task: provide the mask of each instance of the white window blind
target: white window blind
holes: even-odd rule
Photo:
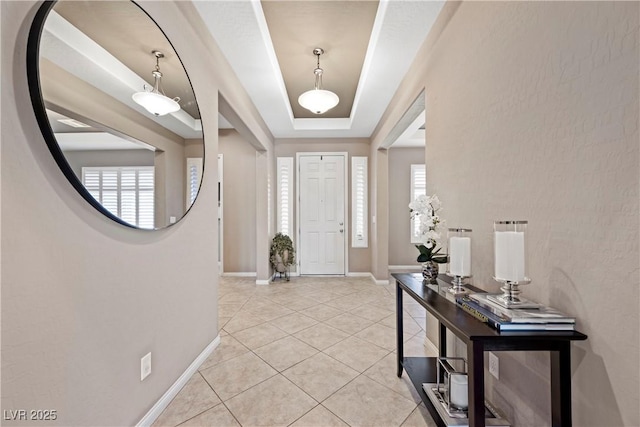
[[[411,164],[411,186],[410,201],[414,200],[421,195],[426,195],[426,168],[424,164]],[[420,239],[417,235],[420,225],[420,218],[416,217],[411,222],[411,243],[420,243]]]
[[[352,228],[352,247],[356,248],[361,247],[368,247],[368,224],[367,220],[368,216],[368,168],[367,157],[358,157],[354,156],[352,159],[352,178]]]
[[[293,229],[293,208],[292,204],[293,196],[293,157],[277,157],[277,231],[292,237]]]
[[[141,167],[82,167],[82,178],[84,186],[95,199],[111,213],[126,222],[141,228],[154,228],[154,166],[145,166]]]
[[[203,158],[187,158],[187,181],[186,195],[187,193],[186,202],[186,209],[188,210],[196,199],[199,189],[201,181],[203,168]]]

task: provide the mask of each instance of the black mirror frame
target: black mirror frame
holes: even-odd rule
[[[204,177],[205,163],[205,147],[203,147],[203,161],[202,172],[197,195],[193,202],[180,218],[174,223],[170,223],[161,227],[156,227],[152,229],[140,228],[123,220],[109,211],[88,192],[67,161],[55,137],[47,115],[41,88],[39,63],[40,57],[40,42],[46,19],[58,0],[45,0],[38,10],[31,25],[28,36],[26,55],[27,67],[27,78],[32,106],[41,132],[49,149],[57,164],[69,182],[84,199],[99,212],[115,222],[132,229],[147,231],[154,231],[167,228],[181,221],[192,208],[200,194]],[[179,55],[162,29],[148,13],[135,2],[131,0],[159,29],[172,47],[182,65]],[[183,64],[183,68],[195,97],[195,93],[186,69]],[[204,143],[204,128],[203,130],[203,145]]]

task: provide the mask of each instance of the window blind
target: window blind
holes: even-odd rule
[[[411,178],[410,201],[414,200],[421,195],[426,195],[426,168],[424,164],[411,164]],[[411,243],[420,243],[420,240],[417,234],[420,227],[420,218],[416,217],[411,222],[410,227]]]
[[[292,233],[293,231],[293,206],[292,202],[293,196],[293,157],[277,157],[277,217],[277,231],[287,235],[293,239]]]
[[[82,167],[82,176],[83,184],[90,194],[106,209],[111,213],[126,222],[141,228],[154,228],[154,166],[142,166],[140,167]]]
[[[351,178],[352,192],[351,194],[352,198],[352,247],[357,248],[361,248],[368,247],[368,168],[367,157],[352,156],[352,174]]]
[[[203,158],[187,158],[187,170],[186,209],[188,210],[194,202],[197,196],[201,182],[203,166]]]

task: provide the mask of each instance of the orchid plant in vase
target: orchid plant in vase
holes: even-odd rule
[[[418,217],[420,220],[419,227],[416,231],[421,243],[415,247],[420,251],[417,261],[423,264],[423,275],[425,279],[433,280],[437,277],[438,271],[438,264],[446,263],[448,259],[447,255],[440,252],[442,248],[438,248],[438,240],[441,236],[441,231],[444,226],[444,222],[437,213],[441,210],[441,203],[437,196],[420,195],[413,201],[409,205],[412,220]]]

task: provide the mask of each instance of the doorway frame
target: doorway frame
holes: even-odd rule
[[[218,275],[221,276],[224,274],[224,165],[224,156],[221,152],[217,154],[218,172],[218,181],[217,179],[218,187],[218,204],[217,208],[218,216],[218,229],[219,233],[218,237],[219,245],[219,256]]]
[[[349,152],[296,152],[296,163],[295,167],[296,181],[295,203],[296,209],[296,245],[300,249],[300,234],[301,229],[300,214],[300,157],[307,156],[342,156],[344,160],[344,185],[345,189],[344,194],[344,233],[345,237],[344,242],[344,277],[348,276],[349,272],[349,219],[349,203],[348,205],[350,190],[350,175],[348,175],[349,169]],[[299,259],[297,261],[297,269],[300,276],[306,275],[301,271],[301,263]],[[343,275],[306,274],[312,276],[338,276],[342,277]]]

